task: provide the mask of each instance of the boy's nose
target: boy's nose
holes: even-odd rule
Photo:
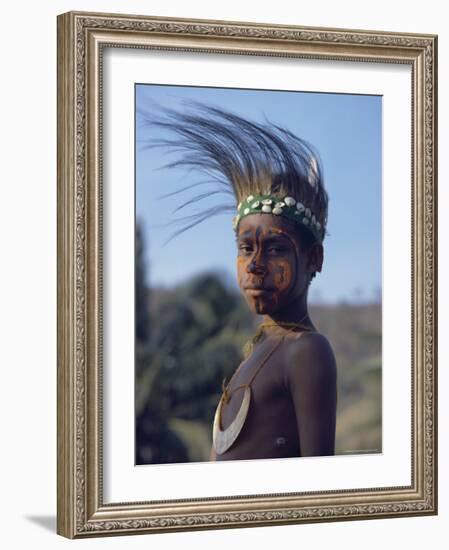
[[[264,275],[266,273],[266,269],[258,260],[257,262],[257,258],[254,258],[248,265],[248,272],[254,274],[260,275]]]

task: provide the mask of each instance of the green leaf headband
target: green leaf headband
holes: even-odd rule
[[[270,195],[249,195],[246,199],[240,203],[237,208],[237,214],[233,219],[233,226],[235,231],[237,231],[239,222],[245,217],[252,214],[259,214],[264,213],[274,215],[280,215],[301,224],[309,230],[321,244],[324,236],[324,228],[309,208],[292,197],[288,196],[283,199]]]

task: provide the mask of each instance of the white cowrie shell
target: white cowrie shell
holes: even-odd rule
[[[281,208],[279,208],[275,207],[274,209],[273,207],[272,213],[276,215],[279,215],[283,213],[281,212],[283,212]]]
[[[262,212],[267,213],[271,213],[272,209],[270,208],[272,207],[266,204],[265,203],[262,207]]]
[[[291,197],[285,197],[284,201],[287,206],[294,206],[296,203],[295,199]]]

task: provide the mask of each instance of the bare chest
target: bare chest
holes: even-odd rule
[[[266,415],[273,417],[273,415],[282,418],[283,404],[288,406],[289,395],[285,384],[283,363],[285,359],[281,349],[277,349],[275,353],[269,354],[273,347],[273,342],[266,341],[263,345],[258,346],[251,356],[235,372],[227,386],[221,410],[221,422],[223,430],[232,422],[240,409],[246,388],[250,386],[251,394],[251,403],[252,411],[265,411]]]
[[[227,387],[227,399],[223,398],[218,408],[220,421],[220,434],[217,438],[217,428],[214,424],[214,436],[216,440],[217,460],[226,460],[299,456],[299,442],[296,417],[290,392],[284,380],[284,366],[285,356],[281,350],[267,358],[267,351],[270,347],[268,341],[266,346],[261,346],[235,373]],[[217,439],[222,439],[226,443],[223,447]]]

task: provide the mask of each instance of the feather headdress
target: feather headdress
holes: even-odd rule
[[[198,170],[209,177],[207,181],[200,181],[166,195],[171,195],[205,185],[210,185],[204,191],[195,194],[177,208],[179,210],[215,194],[226,194],[233,198],[230,202],[206,208],[201,212],[181,217],[182,226],[174,235],[180,233],[214,215],[223,212],[237,212],[233,222],[236,230],[241,218],[252,213],[268,213],[274,215],[284,215],[305,226],[320,243],[326,233],[328,198],[323,182],[322,171],[318,155],[312,146],[287,129],[268,121],[257,123],[220,108],[190,101],[186,110],[163,109],[156,116],[146,117],[146,123],[168,132],[168,137],[150,141],[150,146],[167,148],[178,156],[164,167],[183,167]]]

